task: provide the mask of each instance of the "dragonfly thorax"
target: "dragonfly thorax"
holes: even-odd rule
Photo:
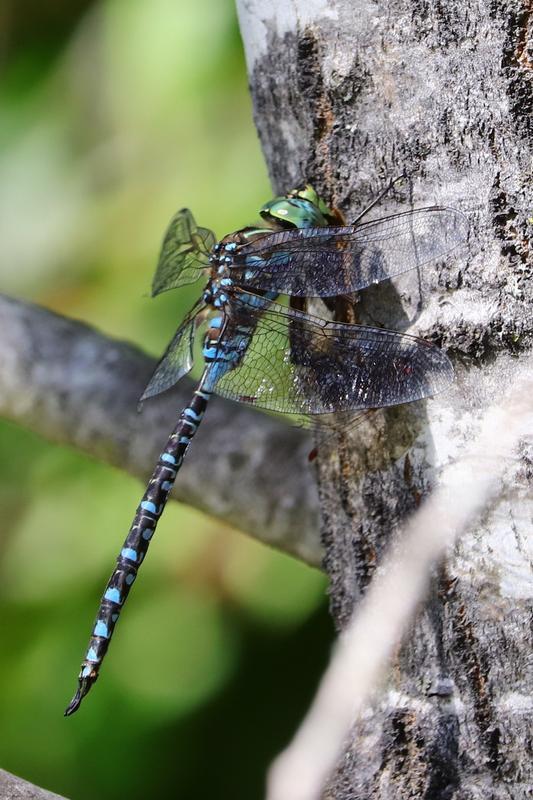
[[[208,305],[218,309],[224,309],[229,299],[228,294],[233,286],[233,281],[228,275],[228,273],[225,269],[221,274],[211,278],[206,287],[203,294],[203,301]]]
[[[204,292],[203,298],[206,303],[213,306],[217,309],[222,309],[228,300],[228,293],[234,284],[234,280],[231,269],[234,264],[234,257],[241,245],[248,244],[256,238],[271,233],[271,229],[252,227],[246,227],[225,237],[214,245],[209,256],[209,260],[211,267],[211,276],[208,284]]]

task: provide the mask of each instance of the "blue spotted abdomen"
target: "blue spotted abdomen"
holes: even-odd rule
[[[144,495],[138,507],[132,525],[118,557],[116,567],[106,587],[94,626],[85,658],[81,666],[78,692],[67,710],[67,714],[73,713],[98,676],[99,668],[108,648],[115,625],[144,558],[160,517],[162,513],[189,444],[196,431],[205,411],[209,397],[209,391],[200,386],[195,392],[189,406],[184,409],[177,424],[160,456]]]

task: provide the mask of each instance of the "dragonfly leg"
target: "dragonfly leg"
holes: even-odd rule
[[[194,394],[189,406],[182,411],[178,423],[171,434],[154,470],[145,493],[138,507],[131,527],[117,559],[117,563],[104,592],[87,650],[78,678],[78,688],[65,713],[66,717],[72,714],[79,708],[82,700],[97,680],[100,668],[108,648],[119,615],[137,575],[140,566],[145,556],[190,442],[196,432],[205,411],[210,393],[199,386]]]
[[[386,186],[374,199],[371,203],[362,210],[351,224],[355,225],[373,208],[391,191],[395,184],[406,178],[406,174],[404,173],[390,180]]]

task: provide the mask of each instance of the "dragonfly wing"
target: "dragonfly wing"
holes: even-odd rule
[[[173,217],[165,234],[158,263],[152,284],[152,296],[156,296],[162,292],[184,285],[195,282],[201,275],[203,270],[208,264],[209,253],[216,241],[215,235],[208,229],[197,227],[191,212],[187,209],[182,209]]]
[[[158,364],[150,380],[141,397],[140,402],[163,392],[175,385],[180,379],[191,370],[193,362],[193,346],[198,314],[202,311],[205,306],[202,301],[198,301],[179,327]]]
[[[233,298],[227,335],[231,336],[232,316],[241,331],[244,320],[252,333],[250,342],[234,368],[223,376],[216,385],[215,391],[223,396],[272,411],[297,415],[318,415],[336,413],[350,413],[409,402],[435,394],[446,386],[453,378],[453,369],[448,358],[441,350],[419,338],[383,329],[329,322],[271,302],[263,312],[257,303],[257,298],[243,292]]]
[[[238,249],[234,257],[235,280],[252,289],[269,289],[295,296],[312,296],[325,297],[352,293],[448,255],[467,239],[468,231],[468,219],[461,212],[448,208],[428,207],[353,226],[312,228],[282,231],[260,237]]]

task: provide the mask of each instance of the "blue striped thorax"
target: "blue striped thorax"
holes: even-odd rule
[[[209,257],[209,261],[211,265],[211,277],[203,295],[204,302],[223,312],[228,301],[234,282],[231,269],[234,264],[234,257],[240,245],[250,242],[254,238],[265,234],[272,233],[272,229],[266,228],[248,227],[227,236],[214,246]]]

